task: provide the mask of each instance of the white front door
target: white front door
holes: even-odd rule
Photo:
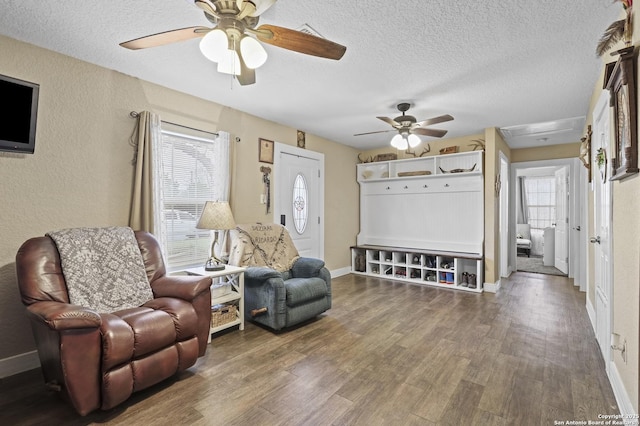
[[[324,159],[322,154],[283,144],[276,144],[274,167],[275,168],[274,221],[283,224],[287,229],[300,255],[304,257],[324,258],[324,238],[323,215],[324,193],[323,189]]]
[[[610,137],[610,123],[609,92],[605,89],[593,112],[592,159],[594,190],[594,231],[596,235],[592,237],[591,241],[594,245],[595,275],[594,279],[595,285],[596,336],[604,359],[607,371],[609,372],[610,352],[612,277],[611,253],[612,249],[610,235],[612,204],[610,175],[610,151],[609,147]],[[602,174],[595,159],[600,148],[605,151],[607,158],[605,168],[607,175]]]
[[[568,229],[569,225],[568,220],[569,220],[568,207],[569,203],[568,180],[568,167],[565,166],[555,172],[556,216],[555,221],[556,225],[555,232],[555,253],[554,266],[561,271],[566,274],[568,273],[568,248],[569,236]]]

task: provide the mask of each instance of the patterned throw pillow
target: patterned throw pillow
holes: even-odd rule
[[[99,313],[106,313],[139,306],[154,298],[148,280],[142,256],[133,229],[126,227],[104,227],[102,228],[73,228],[48,233],[57,246],[71,303],[93,309]]]

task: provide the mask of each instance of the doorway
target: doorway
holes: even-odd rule
[[[324,258],[324,155],[319,153],[280,143],[276,143],[274,153],[275,182],[274,191],[274,221],[286,227],[300,255],[305,257]]]
[[[578,211],[575,187],[581,185],[578,176],[580,175],[579,160],[571,158],[569,159],[546,160],[517,163],[512,163],[512,172],[510,198],[511,219],[510,228],[511,237],[510,264],[513,270],[555,275],[562,275],[574,278],[576,268],[584,268],[584,262],[578,262],[579,254],[577,233],[584,228],[581,221],[585,215]],[[528,225],[531,233],[529,250],[518,249],[517,239],[518,235],[518,223]],[[523,206],[521,192],[532,192],[526,198]]]

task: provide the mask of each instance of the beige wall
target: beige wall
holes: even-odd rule
[[[511,150],[511,163],[556,159],[575,158],[579,156],[580,150],[580,142],[574,143],[538,147],[534,148],[529,148],[515,149]]]
[[[612,182],[612,217],[613,227],[611,236],[613,244],[612,256],[613,264],[612,331],[619,334],[627,343],[627,361],[624,361],[619,351],[613,351],[613,362],[628,396],[636,413],[639,413],[640,353],[640,213],[640,175],[637,174],[626,179]],[[588,255],[590,264],[588,290],[589,301],[595,306],[595,290],[593,265],[595,261],[593,248],[589,247]],[[592,112],[602,92],[604,70],[595,84],[586,124],[592,124]],[[593,225],[594,198],[593,191],[589,191],[590,235],[595,235]],[[636,19],[634,23],[633,41],[636,49],[640,41],[640,22]],[[613,115],[611,112],[611,144],[614,144],[614,128]],[[618,57],[612,57],[607,53],[603,58],[603,62],[614,62]],[[640,68],[636,62],[635,68],[637,73]],[[608,151],[608,158],[613,158],[612,153]],[[636,87],[640,76],[636,74]],[[636,106],[640,100],[636,95]],[[592,145],[592,151],[599,147]]]
[[[14,259],[19,246],[28,238],[66,227],[120,225],[127,225],[133,172],[131,163],[133,150],[128,141],[136,122],[128,116],[130,111],[150,110],[159,113],[165,120],[210,131],[225,130],[242,141],[235,144],[235,171],[232,194],[233,211],[238,222],[269,221],[273,219],[259,202],[262,185],[258,159],[258,137],[290,144],[296,143],[296,129],[280,125],[210,102],[174,91],[65,56],[0,36],[0,73],[40,84],[40,98],[35,155],[0,154],[0,237],[0,310],[2,317],[0,324],[0,360],[34,350],[33,339],[17,289]],[[325,259],[330,270],[350,266],[349,246],[354,244],[358,228],[358,187],[354,179],[357,151],[307,133],[307,148],[325,154]]]
[[[500,153],[501,151],[511,163],[511,150],[501,136],[497,128],[487,128],[485,131],[486,146],[485,155],[484,183],[485,189],[485,245],[484,243],[485,270],[484,283],[494,284],[498,283],[500,276],[499,264],[500,260],[500,230],[499,226],[500,222],[499,195],[495,192],[497,178],[500,174]],[[503,177],[499,176],[502,182]]]

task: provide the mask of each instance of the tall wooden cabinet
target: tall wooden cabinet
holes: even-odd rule
[[[357,237],[357,246],[352,248],[353,271],[372,275],[383,274],[396,279],[418,280],[425,284],[448,284],[432,279],[426,260],[430,256],[458,259],[447,263],[465,265],[464,269],[473,271],[478,284],[473,290],[482,291],[482,262],[484,235],[484,205],[483,150],[463,153],[361,164],[357,164],[357,179],[360,185],[360,232]],[[355,266],[356,256],[363,251],[367,255],[375,253],[391,253],[392,266],[406,265],[406,272],[401,269],[382,272],[384,268]],[[412,268],[406,257],[415,254],[420,257],[420,268]],[[463,276],[454,269],[454,275],[451,279],[456,288],[469,289],[459,285]],[[373,264],[368,257],[367,265]],[[432,268],[437,272],[440,266]]]

